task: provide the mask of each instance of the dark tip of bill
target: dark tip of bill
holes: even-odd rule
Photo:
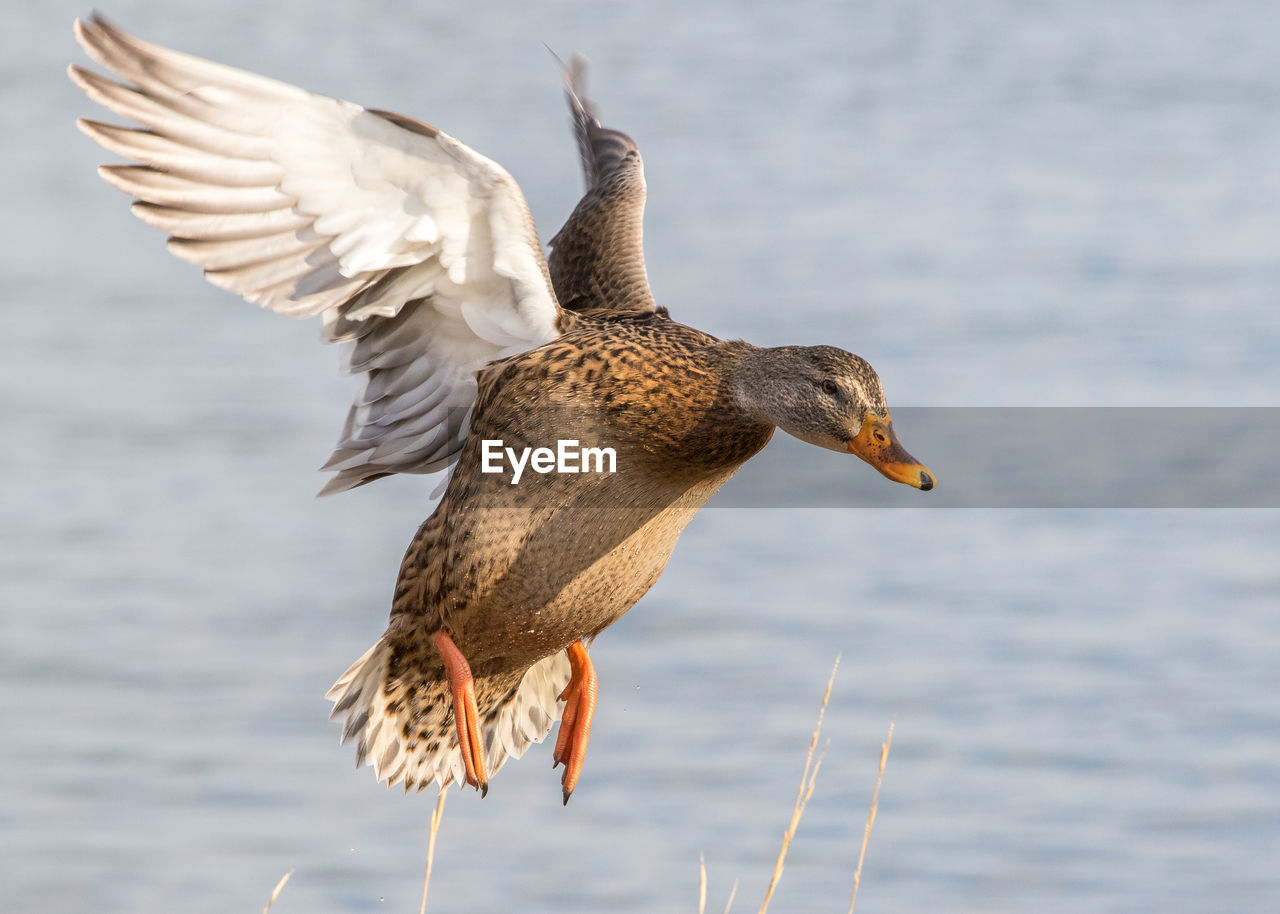
[[[934,481],[931,475],[926,472],[921,472],[920,477],[920,484],[919,488],[923,491],[930,491],[934,486]]]

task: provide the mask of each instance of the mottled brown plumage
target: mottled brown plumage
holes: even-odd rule
[[[518,756],[565,714],[554,757],[567,765],[563,784],[566,801],[581,768],[597,693],[585,646],[640,599],[661,574],[685,525],[714,492],[781,427],[806,442],[863,457],[891,479],[928,490],[933,479],[896,441],[876,373],[859,357],[831,346],[763,348],[717,338],[671,320],[650,295],[641,246],[645,183],[638,147],[626,134],[602,127],[582,93],[580,60],[564,73],[588,186],[544,261],[521,193],[504,170],[435,128],[403,116],[352,105],[147,44],[95,17],[75,30],[86,51],[126,82],[117,83],[74,66],[70,75],[94,100],[145,125],[134,130],[82,120],[81,128],[101,144],[141,164],[104,168],[105,179],[139,198],[134,213],[171,233],[171,250],[203,267],[211,280],[282,314],[323,317],[328,339],[351,341],[345,365],[364,380],[328,468],[338,473],[324,491],[338,491],[396,472],[431,472],[457,460],[443,498],[415,535],[402,561],[386,633],[328,692],[344,733],[380,779],[409,788],[466,780],[481,788],[508,756]],[[568,440],[595,451],[600,461],[591,472],[525,470],[517,485],[510,467],[489,472],[490,441],[518,453]]]
[[[481,719],[490,719],[518,685],[525,670],[579,640],[590,640],[628,610],[656,582],[688,520],[743,462],[767,444],[774,426],[740,413],[730,390],[733,366],[752,347],[724,342],[655,314],[622,319],[586,315],[577,317],[559,340],[485,369],[470,432],[444,497],[410,544],[402,565],[387,635],[389,684],[442,681],[442,664],[430,644],[430,634],[443,627],[472,665]],[[559,438],[617,451],[617,473],[525,473],[518,485],[510,484],[511,473],[481,474],[481,442],[489,438],[514,448],[553,446]],[[453,723],[447,713],[413,738],[428,744]],[[409,696],[405,720],[416,718],[419,703]],[[429,692],[439,702],[442,689]]]
[[[408,547],[390,625],[398,644],[442,625],[450,629],[477,675],[526,667],[575,640],[594,637],[630,607],[658,577],[685,522],[743,462],[767,443],[773,426],[742,416],[732,406],[727,381],[734,358],[746,351],[669,320],[652,316],[633,320],[581,319],[556,342],[485,369],[470,433],[444,498]],[[510,483],[510,474],[481,474],[481,442],[487,438],[517,449],[553,446],[559,438],[616,451],[618,472],[575,474],[525,472],[518,486]]]

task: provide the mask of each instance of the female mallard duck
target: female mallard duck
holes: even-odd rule
[[[321,492],[338,492],[393,473],[430,473],[457,463],[440,503],[412,540],[402,563],[386,633],[327,693],[358,753],[388,785],[465,782],[486,790],[489,775],[562,720],[555,750],[566,802],[579,777],[596,699],[596,677],[585,646],[640,599],[662,572],[685,525],[714,492],[780,428],[807,442],[860,456],[890,479],[928,490],[934,479],[898,444],[876,372],[861,358],[833,346],[764,348],[722,340],[671,320],[650,296],[642,255],[643,172],[636,144],[623,133],[602,127],[580,93],[580,66],[565,74],[588,189],[544,259],[523,194],[503,168],[423,122],[330,98],[145,43],[95,17],[74,29],[87,53],[125,82],[117,83],[73,65],[69,75],[92,99],[147,128],[134,130],[82,119],[80,128],[105,148],[142,164],[103,166],[104,179],[137,198],[132,212],[169,233],[169,250],[203,267],[210,281],[284,315],[322,318],[327,339],[347,342],[344,366],[364,380],[327,469],[337,472]],[[583,447],[583,462],[548,473],[548,454],[536,452],[528,468],[518,457],[560,441]]]

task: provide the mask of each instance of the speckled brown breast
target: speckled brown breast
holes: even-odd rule
[[[656,582],[685,524],[738,467],[768,442],[773,426],[747,420],[732,410],[725,365],[744,344],[726,343],[660,316],[605,318],[587,314],[555,342],[488,367],[483,373],[471,433],[444,498],[410,545],[403,564],[392,613],[392,631],[407,648],[443,625],[480,676],[522,669],[578,639],[593,636],[625,613]],[[499,474],[480,473],[482,440],[500,440],[509,448],[555,447],[559,438],[616,451],[616,473],[537,473],[527,467],[515,485],[508,466]]]

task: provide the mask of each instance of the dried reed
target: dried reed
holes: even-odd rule
[[[267,914],[294,872],[292,868],[278,882],[271,894],[266,905],[263,910],[263,914]]]
[[[814,751],[820,736],[823,720],[839,664],[840,657],[837,657],[824,693],[816,725],[810,742],[800,785],[790,821],[783,837],[782,843],[772,876],[758,914],[765,914],[775,889],[781,878],[787,853],[807,803],[813,792],[818,771],[825,753],[825,747],[814,762]]]
[[[816,725],[811,738],[800,785],[790,820],[786,829],[771,879],[758,914],[765,914],[781,877],[789,848],[807,804],[813,793],[817,774],[825,754],[825,746],[815,761],[814,752],[820,737],[824,717],[839,664],[837,657],[822,700]],[[891,721],[886,740],[882,745],[877,776],[854,877],[853,887],[848,913],[852,914],[871,832],[878,808],[878,800],[892,740],[894,725]],[[705,861],[700,854],[699,914],[704,914],[706,901],[706,885],[707,879]],[[728,914],[732,905],[738,884],[735,880],[724,910]]]
[[[440,788],[437,802],[430,821],[428,846],[427,851],[423,891],[420,908],[420,914],[425,914],[429,883],[432,870],[437,837],[443,813],[447,792],[445,788]]]
[[[871,831],[876,815],[878,807],[878,799],[893,735],[894,723],[891,721],[886,740],[882,745],[876,782],[859,855],[857,867],[855,871],[853,887],[848,914],[852,914],[860,882],[861,874]]]

